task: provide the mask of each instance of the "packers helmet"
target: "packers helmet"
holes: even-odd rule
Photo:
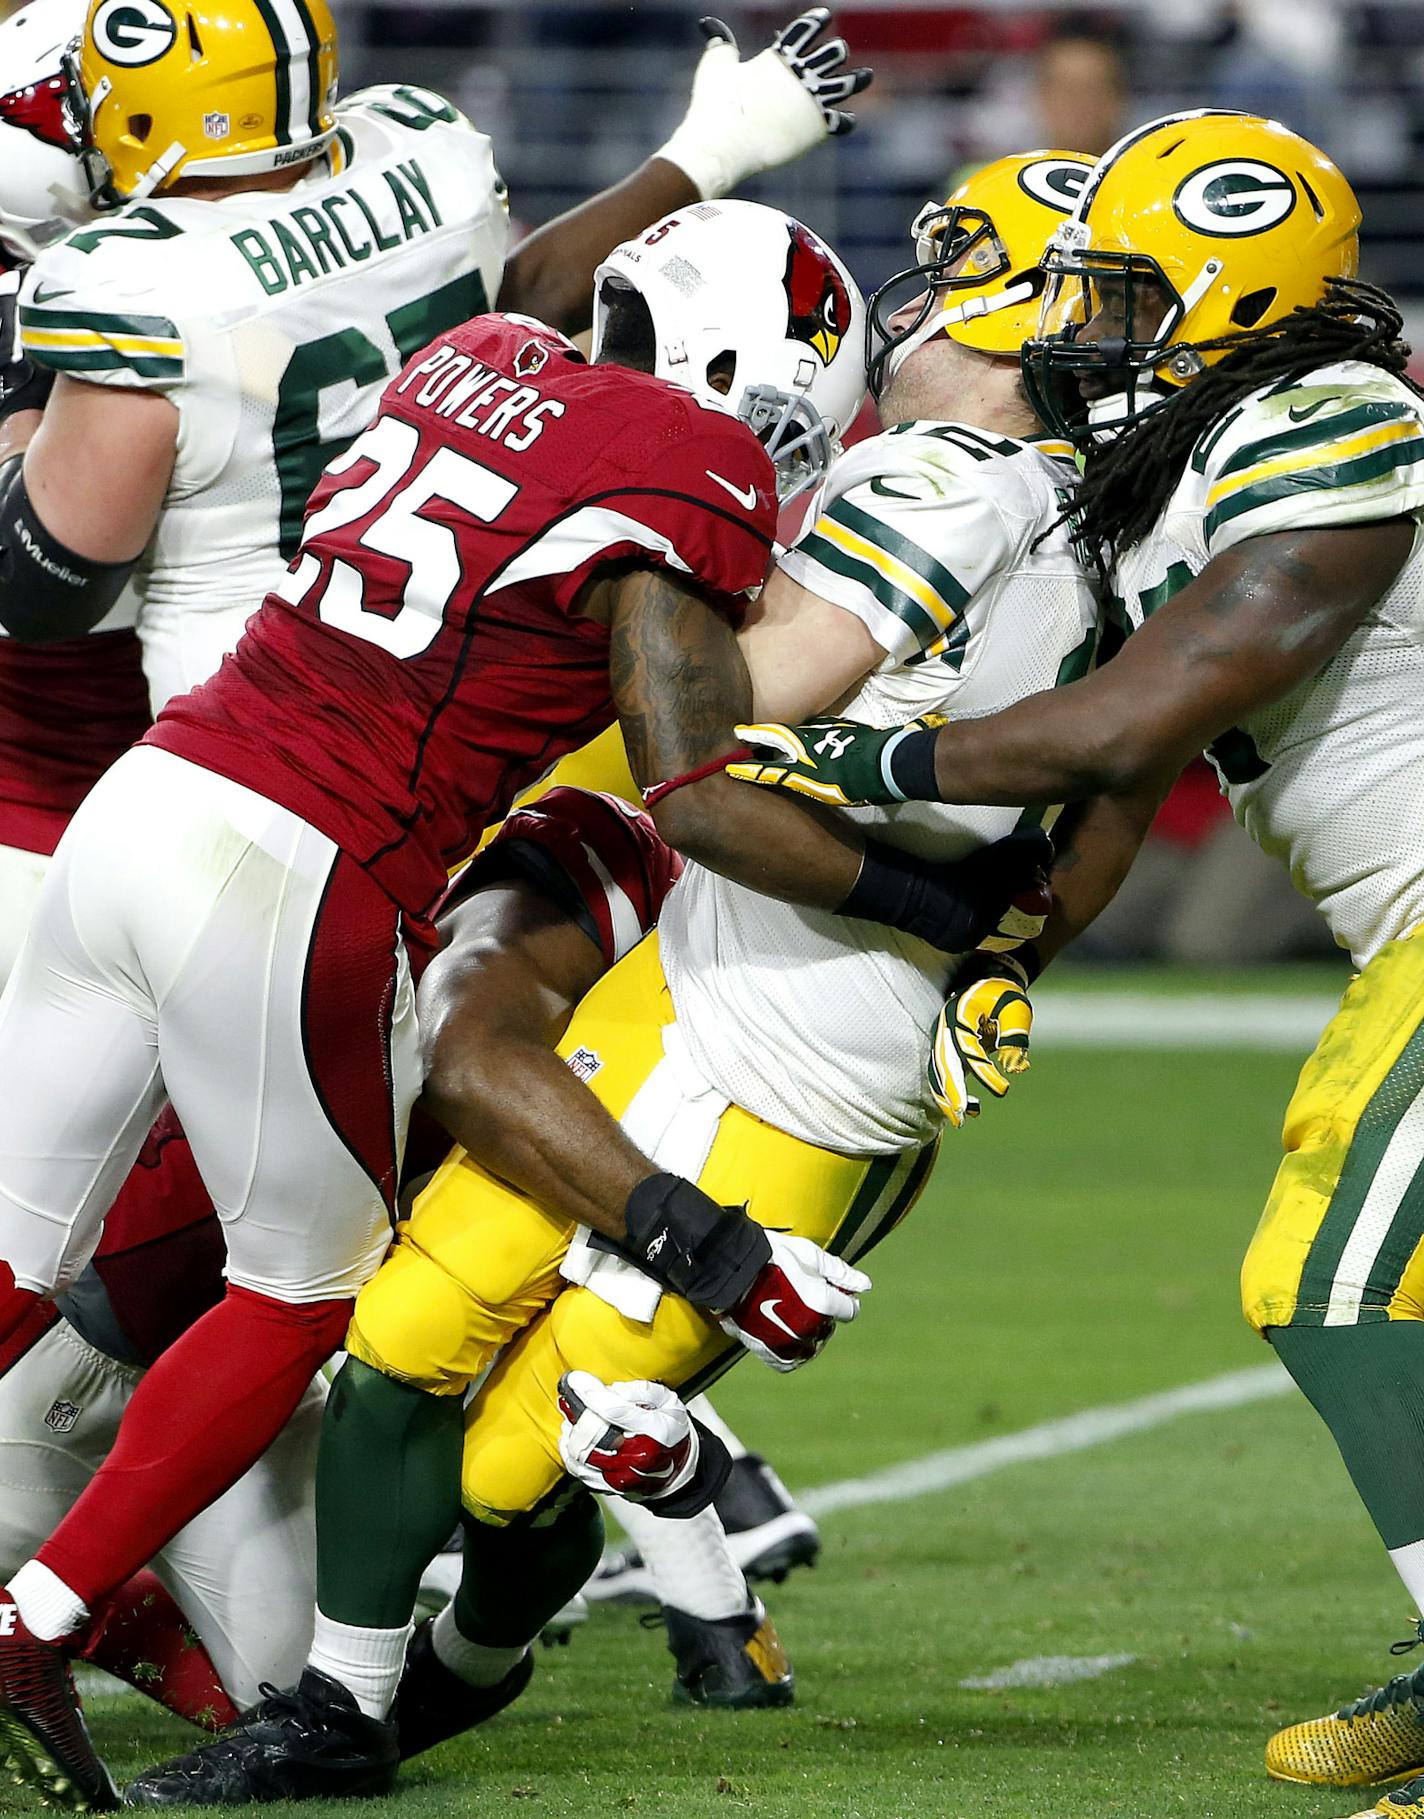
[[[1085,397],[1092,422],[1088,437],[1124,426],[1157,407],[1229,351],[1233,337],[1278,323],[1296,308],[1320,303],[1332,278],[1352,278],[1358,270],[1359,203],[1345,177],[1324,153],[1278,122],[1241,113],[1207,110],[1161,118],[1125,136],[1097,163],[1073,213],[1049,242],[1038,336],[1023,348],[1024,378],[1039,413],[1056,429],[1082,438]],[[1096,321],[1096,339],[1082,332]]]
[[[941,332],[962,345],[1014,359],[1036,325],[1044,275],[1038,267],[1048,238],[1071,212],[1092,169],[1092,159],[1064,151],[1038,151],[998,159],[974,171],[943,203],[929,202],[911,225],[917,263],[889,279],[871,298],[867,326],[867,362],[871,392],[877,398],[905,358]],[[892,328],[892,318],[921,295],[924,303],[912,323]]]
[[[84,31],[67,65],[94,205],[111,208],[157,193],[183,177],[252,175],[309,162],[334,141],[338,61],[336,29],[328,0],[90,0]]]

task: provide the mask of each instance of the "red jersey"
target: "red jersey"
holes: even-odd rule
[[[53,644],[31,645],[0,637],[0,845],[40,854],[51,854],[75,810],[98,778],[150,725],[149,701],[137,635],[126,628]]]
[[[302,546],[290,572],[213,680],[167,707],[149,741],[248,786],[304,818],[365,867],[409,914],[429,914],[452,869],[519,792],[612,721],[607,628],[578,614],[579,591],[600,566],[628,559],[686,575],[734,620],[766,572],[776,523],[775,481],[771,462],[748,428],[664,381],[614,366],[589,366],[563,336],[521,317],[491,315],[467,324],[419,355],[387,390],[374,426],[329,468],[309,504]]]

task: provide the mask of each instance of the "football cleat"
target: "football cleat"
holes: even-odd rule
[[[1272,1779],[1299,1784],[1347,1787],[1391,1783],[1424,1771],[1424,1669],[1394,1679],[1332,1714],[1283,1728],[1269,1739],[1265,1753],[1267,1773]]]
[[[260,1688],[264,1697],[221,1737],[140,1776],[125,1792],[125,1805],[140,1807],[241,1805],[289,1800],[352,1798],[389,1792],[395,1783],[400,1756],[395,1724],[366,1716],[345,1686],[309,1666],[295,1689]]]
[[[671,1694],[676,1702],[726,1709],[748,1709],[790,1706],[794,1700],[794,1674],[774,1624],[759,1601],[754,1599],[745,1614],[717,1620],[699,1619],[668,1605],[662,1608],[662,1618],[677,1668]]]
[[[797,1509],[789,1493],[771,1466],[760,1456],[750,1452],[734,1461],[731,1472],[714,1505],[725,1529],[734,1560],[749,1579],[781,1582],[798,1566],[814,1566],[821,1548],[818,1529],[812,1518]]]
[[[5,1756],[7,1770],[15,1779],[38,1790],[44,1803],[82,1812],[114,1810],[119,1803],[116,1787],[91,1741],[67,1660],[58,1648],[34,1638],[25,1627],[9,1594],[0,1593],[0,1753]]]
[[[1382,1796],[1370,1807],[1352,1815],[1350,1819],[1424,1819],[1424,1777],[1418,1777]]]
[[[635,1548],[626,1548],[606,1555],[583,1590],[583,1595],[590,1604],[607,1602],[650,1605],[658,1602],[651,1575],[640,1553]]]
[[[438,1658],[433,1643],[433,1620],[427,1620],[417,1628],[411,1641],[392,1713],[399,1740],[400,1760],[405,1761],[486,1721],[511,1703],[526,1689],[534,1671],[533,1650],[527,1651],[504,1678],[490,1687],[474,1687],[451,1671]]]

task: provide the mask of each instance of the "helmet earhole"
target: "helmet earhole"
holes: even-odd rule
[[[1274,287],[1266,287],[1247,294],[1238,300],[1231,313],[1231,321],[1235,326],[1245,329],[1256,327],[1278,294]]]
[[[146,143],[153,127],[153,117],[149,114],[139,114],[128,117],[128,136],[140,144]]]
[[[725,349],[708,362],[706,375],[709,385],[726,396],[733,392],[737,362],[736,350]]]

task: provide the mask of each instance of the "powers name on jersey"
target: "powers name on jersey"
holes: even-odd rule
[[[366,866],[409,914],[428,914],[449,873],[517,794],[612,720],[607,627],[580,615],[582,587],[600,566],[629,557],[692,579],[734,621],[764,576],[775,526],[775,478],[769,458],[745,425],[661,380],[614,366],[589,366],[566,338],[524,317],[488,315],[439,340],[388,388],[373,427],[329,468],[312,498],[297,561],[214,680],[171,706],[150,737],[154,743],[256,789],[300,815]]]
[[[367,90],[341,105],[332,153],[284,193],[251,190],[215,201],[175,197],[130,206],[45,252],[30,273],[21,309],[25,352],[35,361],[94,383],[153,391],[170,399],[181,414],[177,459],[163,513],[135,576],[145,660],[155,707],[211,675],[297,544],[306,500],[328,461],[368,425],[383,387],[410,357],[436,336],[486,309],[499,289],[508,238],[507,204],[488,140],[445,101],[420,89]]]
[[[929,710],[979,716],[1086,673],[1095,658],[1098,606],[1060,520],[1069,475],[1064,444],[1019,442],[953,424],[909,423],[856,447],[837,462],[814,503],[806,531],[781,563],[795,581],[860,618],[887,655],[844,710],[849,718],[886,728]],[[941,1123],[926,1090],[925,1063],[949,968],[944,954],[889,929],[775,901],[693,865],[671,897],[661,925],[662,962],[689,1049],[706,1077],[738,1105],[812,1144],[850,1153],[892,1153],[929,1139]],[[878,837],[922,855],[952,860],[1013,830],[1020,811],[907,802],[890,809],[856,811],[855,818]]]
[[[1287,862],[1296,884],[1323,913],[1337,941],[1363,966],[1383,945],[1424,921],[1424,880],[1417,863],[1417,807],[1424,794],[1424,727],[1417,708],[1424,691],[1424,566],[1416,549],[1394,583],[1320,672],[1213,743],[1210,752],[1235,814],[1264,850]],[[1256,535],[1293,529],[1369,522],[1424,512],[1424,407],[1411,387],[1376,367],[1342,362],[1251,395],[1201,438],[1152,533],[1122,556],[1115,579],[1116,610],[1133,630],[1199,573],[1209,559]]]

